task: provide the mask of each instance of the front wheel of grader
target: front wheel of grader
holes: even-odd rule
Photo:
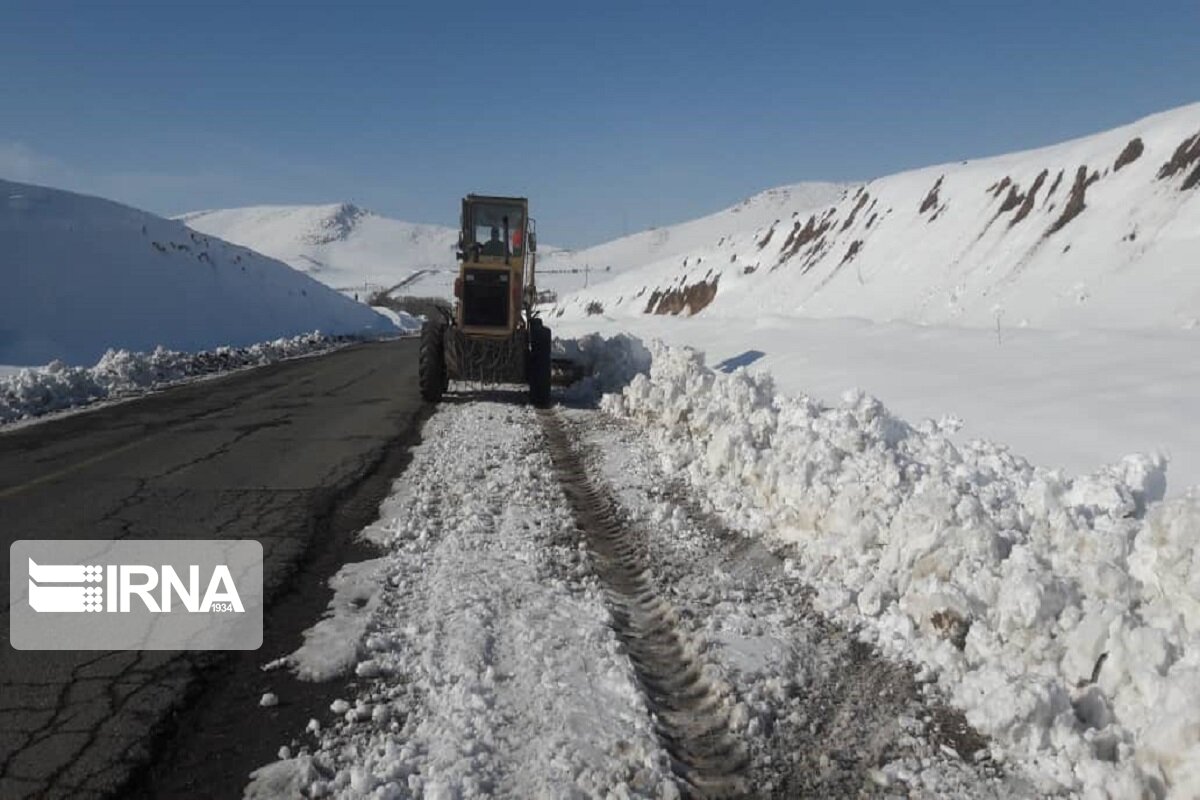
[[[529,325],[530,348],[528,366],[528,381],[531,404],[538,408],[546,408],[550,406],[552,359],[552,339],[550,329],[544,325],[540,318],[532,318]]]
[[[434,403],[439,402],[448,386],[448,375],[445,356],[444,340],[446,326],[442,323],[431,320],[425,323],[422,329],[419,356],[419,387],[422,398],[428,402]]]

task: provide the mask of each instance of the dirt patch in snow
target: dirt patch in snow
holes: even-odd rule
[[[854,222],[857,215],[864,206],[869,198],[869,193],[863,193],[859,198],[857,203],[844,223],[840,230],[843,231],[847,230]]]
[[[1186,179],[1181,187],[1181,190],[1188,190],[1195,187],[1200,184],[1200,166],[1199,164]]]
[[[1126,146],[1118,156],[1114,164],[1113,171],[1117,172],[1125,166],[1134,162],[1144,153],[1144,144],[1140,138],[1133,138]]]
[[[1026,194],[1020,207],[1009,224],[1010,228],[1021,221],[1032,212],[1036,199],[1036,195],[1048,176],[1048,170],[1044,169],[1038,175],[1030,189]]]
[[[775,266],[783,264],[794,256],[806,245],[821,237],[832,225],[827,213],[818,224],[813,214],[802,228],[799,222],[794,223],[794,227],[781,248],[779,260]]]
[[[1182,141],[1168,161],[1158,171],[1157,176],[1160,180],[1170,178],[1189,169],[1194,162],[1200,161],[1200,131],[1198,133]],[[1186,189],[1194,187],[1200,179],[1200,166],[1192,172],[1185,181],[1183,188]]]
[[[1081,165],[1077,170],[1075,179],[1070,192],[1069,198],[1057,220],[1050,226],[1045,235],[1049,236],[1059,231],[1086,208],[1085,195],[1087,187],[1098,179],[1099,175],[1094,173],[1089,179],[1086,165]]]
[[[930,191],[922,202],[919,208],[919,214],[923,214],[937,206],[939,201],[939,191],[943,181],[944,176],[939,177]]]
[[[1046,201],[1048,202],[1051,196],[1053,196],[1060,184],[1064,176],[1064,170],[1060,170],[1051,186],[1051,187],[1047,194]]]
[[[839,265],[840,266],[844,265],[853,259],[860,251],[863,245],[863,240],[854,240],[851,244]]]
[[[661,315],[678,315],[684,312],[689,316],[697,314],[709,305],[717,294],[719,275],[710,280],[706,279],[690,285],[684,285],[664,291],[657,290],[651,294],[645,313],[651,313]]]
[[[770,241],[775,231],[776,224],[772,224],[764,236],[757,244],[759,250],[763,249]]]
[[[1025,197],[1019,190],[1019,185],[1015,182],[1010,185],[1008,194],[1000,207],[998,214],[1006,213],[1016,208],[1024,201]]]

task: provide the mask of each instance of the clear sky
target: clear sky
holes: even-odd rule
[[[407,220],[455,224],[458,198],[467,191],[529,195],[545,242],[576,246],[718,210],[764,188],[798,181],[863,179],[912,167],[1050,144],[1200,99],[1200,1],[962,2],[558,2],[230,3],[0,3],[0,176],[100,194],[161,213],[264,203],[352,202]]]

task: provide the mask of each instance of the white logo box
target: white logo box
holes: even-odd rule
[[[257,650],[263,642],[263,549],[256,540],[19,540],[10,546],[10,642],[18,650]]]

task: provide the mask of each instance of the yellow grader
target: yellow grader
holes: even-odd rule
[[[551,331],[536,314],[536,224],[529,216],[527,198],[471,195],[462,200],[461,225],[456,257],[461,262],[454,287],[455,308],[440,319],[429,319],[423,326],[419,365],[419,382],[422,395],[429,402],[439,402],[452,380],[489,384],[506,383],[528,384],[531,403],[538,407],[549,406],[552,374]]]

